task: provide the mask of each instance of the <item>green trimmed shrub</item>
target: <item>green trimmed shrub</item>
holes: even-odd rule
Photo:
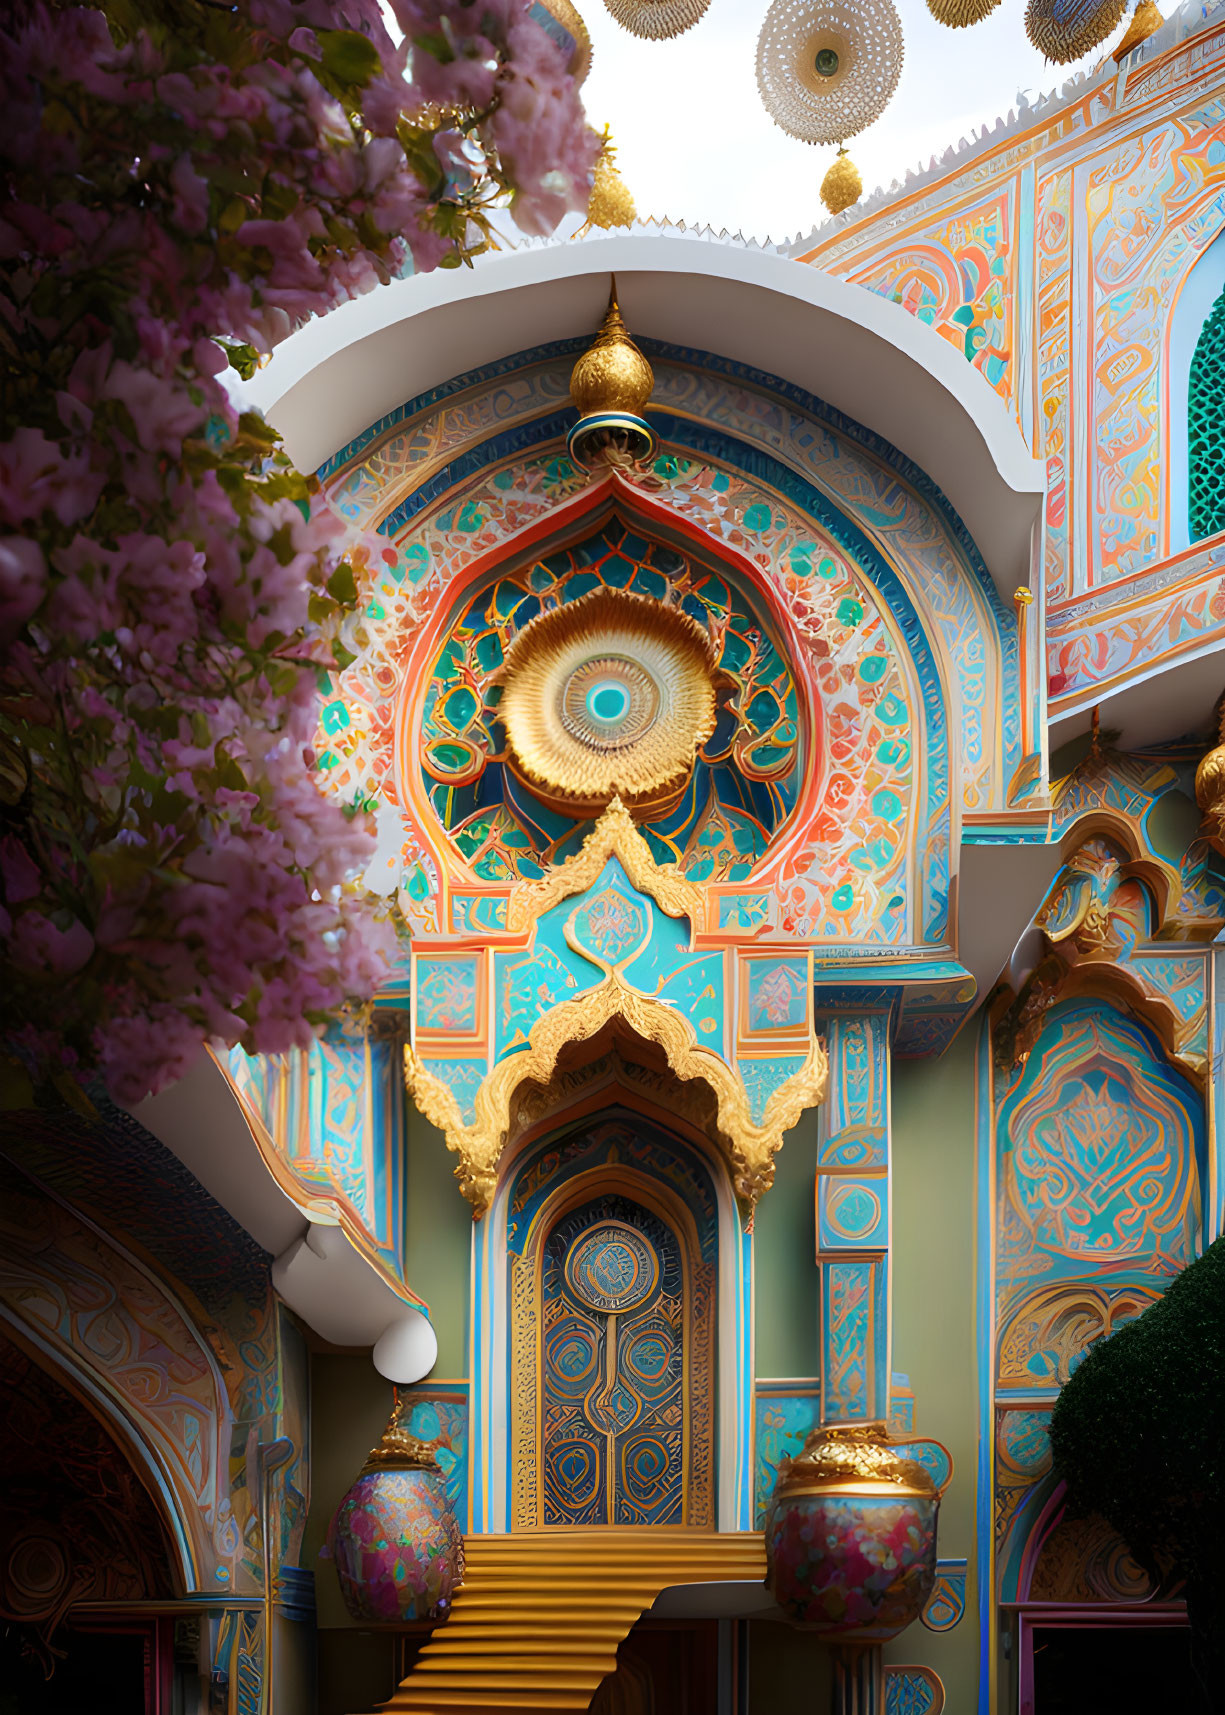
[[[1212,1710],[1225,1709],[1225,1239],[1221,1239],[1172,1281],[1164,1296],[1137,1319],[1091,1349],[1062,1391],[1053,1412],[1050,1433],[1055,1473],[1066,1482],[1070,1511],[1103,1515],[1153,1577],[1172,1574],[1185,1580],[1194,1661]]]

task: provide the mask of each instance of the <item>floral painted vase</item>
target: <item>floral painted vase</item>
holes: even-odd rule
[[[767,1584],[779,1607],[795,1625],[853,1643],[876,1643],[891,1639],[918,1617],[934,1585],[939,1492],[929,1472],[919,1463],[903,1458],[885,1443],[882,1424],[823,1428],[812,1433],[799,1455],[781,1466],[766,1524]]]
[[[403,1428],[398,1403],[387,1429],[340,1504],[329,1528],[327,1551],[335,1562],[345,1606],[356,1621],[393,1622],[445,1619],[464,1570],[463,1539],[446,1491],[445,1481],[429,1444],[419,1441]]]

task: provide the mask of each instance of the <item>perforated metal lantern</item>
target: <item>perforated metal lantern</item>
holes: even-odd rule
[[[1059,64],[1066,64],[1081,58],[1111,35],[1126,11],[1126,0],[1029,0],[1025,16],[1026,33],[1031,43],[1049,60]]]
[[[590,37],[583,19],[570,0],[533,0],[528,9],[528,17],[546,32],[566,56],[567,69],[579,86],[584,82],[590,70],[592,55]]]
[[[709,0],[605,0],[606,9],[622,27],[640,38],[657,40],[677,37],[697,23],[708,8]]]
[[[950,28],[964,28],[981,22],[999,6],[1002,0],[926,0],[929,11],[937,21]]]
[[[904,45],[900,19],[891,0],[774,0],[762,25],[757,48],[757,78],[761,100],[777,125],[794,137],[813,144],[837,144],[862,131],[880,117],[895,92],[903,64]]]

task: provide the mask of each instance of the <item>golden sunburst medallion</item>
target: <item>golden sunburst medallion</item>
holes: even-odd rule
[[[617,795],[634,807],[658,813],[679,797],[690,775],[698,749],[712,734],[716,721],[715,645],[704,627],[680,609],[631,592],[602,589],[534,618],[511,642],[499,675],[504,686],[499,711],[507,735],[509,765],[548,803],[566,815],[598,813]]]

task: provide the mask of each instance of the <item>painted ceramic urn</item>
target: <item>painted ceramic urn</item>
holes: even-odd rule
[[[882,1423],[826,1427],[811,1434],[799,1455],[781,1465],[766,1523],[767,1585],[780,1608],[795,1625],[849,1643],[875,1643],[891,1639],[918,1617],[934,1585],[939,1491],[929,1471],[887,1444]]]
[[[329,1530],[328,1550],[335,1563],[345,1604],[353,1619],[364,1622],[403,1622],[446,1618],[464,1569],[463,1539],[446,1491],[445,1480],[430,1444],[413,1437],[402,1424],[398,1401],[387,1428],[338,1508]]]

